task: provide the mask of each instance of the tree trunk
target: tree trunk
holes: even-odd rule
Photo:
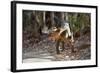
[[[45,14],[45,10],[43,13],[43,25],[45,25],[45,16],[46,18]]]
[[[37,19],[35,11],[33,11],[32,21],[33,31],[34,36],[37,36],[37,31],[38,33],[37,26],[37,22],[36,21]]]
[[[64,16],[65,21],[69,22],[68,21],[68,13],[66,12],[65,11]]]
[[[54,12],[51,12],[51,27],[55,26],[54,25]]]
[[[61,14],[61,20],[64,21],[64,15],[65,17],[64,12],[59,13]]]
[[[48,28],[46,24],[46,12],[44,10],[43,15],[43,26],[42,33],[43,33],[47,34],[48,32]]]

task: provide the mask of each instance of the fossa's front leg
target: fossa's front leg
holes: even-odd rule
[[[60,54],[59,48],[60,44],[60,42],[61,41],[57,40],[56,45],[56,50],[57,54]]]

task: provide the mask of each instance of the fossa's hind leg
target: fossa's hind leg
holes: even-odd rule
[[[65,42],[64,41],[60,42],[62,43],[62,51],[66,50],[65,49],[65,45],[64,47]]]

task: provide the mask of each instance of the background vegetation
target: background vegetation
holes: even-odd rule
[[[29,57],[30,59],[31,57],[32,61],[41,61],[42,58],[42,61],[51,61],[68,60],[77,60],[90,59],[91,57],[91,47],[90,49],[91,41],[91,37],[90,33],[91,29],[91,14],[89,13],[83,13],[67,12],[58,12],[42,11],[37,11],[27,10],[23,10],[23,18],[22,16],[23,22],[23,59],[25,63]],[[73,32],[75,41],[74,44],[74,48],[75,46],[76,53],[71,53],[70,50],[71,50],[66,43],[65,47],[65,51],[60,54],[61,55],[56,55],[56,42],[50,41],[48,39],[48,35],[50,31],[51,31],[53,27],[62,27],[64,23],[69,23],[71,31]]]
[[[71,30],[75,33],[73,34],[78,33],[81,35],[85,32],[89,32],[91,28],[90,29],[91,24],[90,17],[91,19],[91,14],[87,13],[75,13],[67,12],[69,13],[65,12],[49,12],[45,11],[47,12],[43,11],[30,11],[32,10],[28,11],[30,10],[26,11],[28,10],[23,10],[23,30],[33,32],[34,36],[37,35],[37,36],[40,35],[42,30],[47,27],[47,29],[49,29],[55,26],[58,27],[60,27],[63,22],[65,21],[69,23],[70,25]],[[56,20],[54,19],[55,17],[56,19]]]

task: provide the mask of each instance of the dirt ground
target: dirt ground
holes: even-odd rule
[[[81,36],[77,38],[75,38],[74,48],[75,52],[72,53],[70,47],[69,48],[67,44],[65,44],[65,51],[61,52],[58,56],[56,53],[56,42],[48,40],[48,35],[44,34],[39,37],[41,38],[35,38],[35,39],[32,37],[30,37],[30,33],[29,35],[26,31],[24,34],[23,41],[23,47],[22,51],[23,49],[22,55],[23,63],[38,62],[43,62],[47,61],[45,62],[52,61],[61,61],[76,60],[84,60],[91,59],[91,39],[89,34],[85,34],[84,36]]]

